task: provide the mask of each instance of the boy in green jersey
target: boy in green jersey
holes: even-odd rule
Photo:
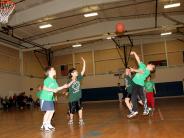
[[[153,113],[154,108],[155,108],[154,93],[156,94],[155,83],[151,80],[151,76],[149,75],[146,80],[145,82],[144,89],[146,94],[147,102],[148,109],[150,113]]]
[[[83,62],[83,66],[82,70],[80,74],[78,72],[75,68],[70,69],[69,72],[69,81],[74,81],[70,87],[69,86],[68,92],[69,104],[68,102],[69,108],[69,114],[70,118],[68,124],[73,124],[73,116],[75,112],[78,112],[79,118],[79,125],[83,125],[84,123],[82,113],[82,109],[81,100],[82,96],[81,89],[81,82],[83,78],[84,72],[85,74],[86,63],[84,59],[82,58],[81,58]]]
[[[62,85],[64,86],[59,87],[57,82],[55,78],[54,78],[56,74],[56,70],[52,67],[48,67],[46,70],[46,73],[45,73],[47,77],[44,80],[44,82],[42,90],[39,95],[40,101],[40,105],[41,111],[44,111],[45,113],[43,119],[43,123],[41,128],[46,131],[51,131],[56,129],[51,125],[51,120],[55,111],[54,108],[54,98],[53,94],[65,88],[67,88],[74,82],[70,82],[69,84]]]
[[[137,115],[138,114],[137,105],[137,99],[138,95],[140,97],[142,101],[144,106],[144,110],[143,115],[147,115],[148,113],[146,100],[143,88],[144,88],[144,82],[146,79],[150,74],[150,72],[154,70],[155,69],[155,65],[151,64],[153,63],[148,63],[146,66],[142,61],[141,63],[139,56],[136,54],[137,53],[132,51],[130,54],[134,56],[138,64],[138,70],[140,70],[144,73],[141,73],[137,72],[133,78],[132,81],[133,79],[133,87],[131,101],[133,105],[132,112],[126,116],[129,118],[131,118]]]
[[[131,97],[133,85],[131,72],[138,72],[142,73],[142,72],[136,69],[131,68],[127,68],[126,67],[124,76],[125,88],[126,93],[125,96],[125,103],[128,108],[130,112],[132,112],[132,108]],[[143,104],[139,97],[138,98],[138,101],[142,106]]]

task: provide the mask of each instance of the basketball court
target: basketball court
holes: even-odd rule
[[[119,138],[123,137],[128,138],[176,138],[184,136],[184,86],[184,1],[180,0],[82,0],[0,0],[0,106],[0,138],[58,138],[62,137],[67,138]],[[55,100],[55,112],[51,122],[56,130],[45,131],[46,129],[40,129],[44,123],[43,118],[45,114],[40,109],[40,99],[45,101],[37,95],[38,91],[38,87],[43,86],[45,77],[45,67],[52,66],[56,71],[56,80],[60,87],[69,82],[69,77],[68,73],[72,67],[80,73],[84,71],[84,78],[80,84],[82,91],[82,105],[84,125],[79,125],[80,121],[76,112],[74,116],[73,124],[68,124],[69,120],[68,111],[72,112],[68,104],[70,97],[67,93],[70,89],[64,89],[54,94]],[[152,64],[156,66],[154,72],[150,74],[156,90],[155,99],[155,108],[151,107],[154,114],[143,115],[145,106],[138,105],[138,114],[132,117],[126,116],[132,113],[135,106],[133,100],[130,112],[125,103],[125,98],[127,98],[127,89],[125,77],[126,73],[126,69],[136,70],[139,75],[145,73],[139,70],[140,66],[138,61],[136,55],[144,65]],[[46,88],[41,87],[42,91]],[[135,76],[133,74],[132,81]],[[143,101],[142,97],[138,97]]]

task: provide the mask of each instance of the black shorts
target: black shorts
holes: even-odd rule
[[[79,100],[77,101],[69,102],[69,112],[73,114],[77,112],[82,109],[81,100]]]
[[[131,94],[126,91],[128,90],[125,90],[124,97],[125,98],[131,98]]]
[[[130,93],[126,93],[125,96],[125,98],[130,98],[131,100],[131,94]]]

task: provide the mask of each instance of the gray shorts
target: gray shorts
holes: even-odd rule
[[[40,105],[41,111],[54,111],[54,103],[55,102],[51,101],[40,100]]]

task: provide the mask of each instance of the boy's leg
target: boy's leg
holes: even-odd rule
[[[151,108],[151,100],[150,93],[146,93],[147,105],[148,108]]]
[[[131,99],[126,97],[125,99],[125,103],[131,113],[132,110],[132,105],[130,101],[130,100]]]
[[[137,105],[137,93],[138,95],[137,90],[137,86],[135,83],[133,86],[131,97],[131,102],[133,106],[131,113],[126,116],[129,118],[131,118],[137,115],[138,114]]]
[[[69,102],[68,106],[69,104],[69,119],[68,123],[69,125],[73,124],[73,116],[74,112],[75,108],[74,110],[75,107],[74,102]]]
[[[133,106],[132,111],[137,112],[138,111],[137,108],[137,103],[138,91],[136,83],[133,87],[131,98],[131,101]]]
[[[154,93],[152,91],[151,102],[151,106],[153,110],[155,108],[155,104]]]
[[[143,103],[139,96],[138,96],[137,100],[138,98],[138,103],[143,106]]]
[[[51,131],[48,126],[49,114],[50,114],[49,111],[46,111],[45,115],[44,113],[43,122],[43,126],[42,124],[41,130],[42,128],[42,126],[45,131]]]
[[[82,119],[83,119],[82,109],[81,108],[78,112],[79,116],[79,120]]]
[[[149,106],[148,110],[149,108],[149,114],[152,115],[153,115],[154,105],[154,94],[155,93],[152,92],[148,93],[148,103],[149,101],[148,108]]]
[[[73,115],[74,114],[70,113],[70,121],[69,119],[68,124],[73,124]]]
[[[83,117],[83,112],[81,102],[81,101],[80,99],[77,103],[76,107],[78,112],[79,118],[79,125],[83,125],[84,124]]]
[[[49,112],[47,102],[43,100],[41,100],[40,103],[40,107],[42,111],[46,111],[45,112],[43,119],[43,123],[41,127],[41,131],[43,129],[46,131],[50,131],[50,130],[47,125],[48,124],[49,116]]]
[[[52,111],[47,111],[49,112],[49,116],[47,122],[48,127],[51,129],[55,129],[56,128],[52,126],[51,123],[52,118],[55,111],[54,110]]]
[[[148,113],[147,106],[147,102],[146,95],[145,94],[142,86],[139,86],[138,91],[140,97],[143,103],[144,108],[143,115],[148,115],[149,111]]]

